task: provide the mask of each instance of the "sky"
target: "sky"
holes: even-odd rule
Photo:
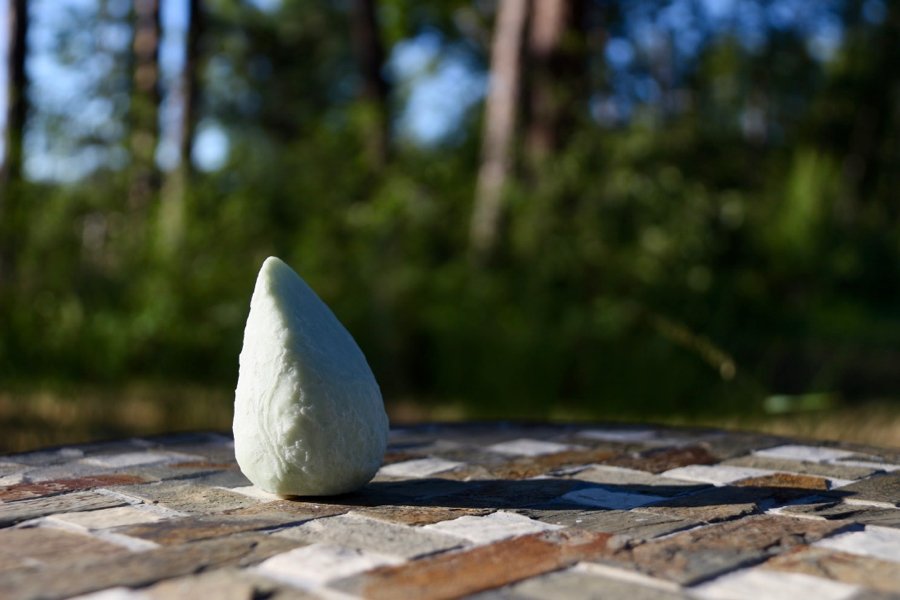
[[[636,103],[653,101],[658,93],[653,78],[635,66],[665,40],[673,40],[677,55],[686,59],[696,55],[712,34],[730,30],[749,50],[760,46],[772,29],[793,29],[803,33],[811,56],[825,62],[832,57],[843,39],[842,24],[834,13],[841,0],[781,0],[764,4],[756,0],[671,0],[661,3],[625,2],[622,29],[612,32],[605,49],[606,64],[614,75],[614,90],[607,96],[596,99],[597,119],[626,120]],[[476,69],[467,49],[449,42],[436,30],[426,29],[393,47],[385,70],[404,102],[394,125],[398,136],[424,146],[437,144],[448,138],[489,90],[489,75]],[[111,140],[123,134],[111,117],[116,107],[113,100],[92,97],[87,91],[114,68],[104,53],[89,53],[85,62],[73,65],[63,64],[53,49],[61,30],[70,29],[72,15],[96,13],[98,0],[31,0],[32,20],[27,68],[32,79],[32,100],[39,112],[59,114],[62,126],[89,131]],[[188,16],[184,0],[161,0],[162,35],[161,68],[166,93],[160,115],[162,136],[156,159],[163,168],[172,168],[178,162],[176,144],[179,103],[177,78],[184,60],[184,39]],[[41,128],[32,128],[26,139],[26,173],[36,179],[68,181],[78,179],[103,163],[124,164],[128,159],[122,146],[100,144],[87,149],[66,147]],[[215,170],[226,164],[229,149],[227,128],[209,120],[199,123],[193,159],[200,169]],[[76,31],[75,47],[90,48],[90,44],[102,43],[109,48],[127,48],[131,33],[125,25],[103,27],[97,40],[90,30]],[[886,0],[865,0],[864,16],[874,23],[884,18]],[[131,0],[107,0],[107,9],[115,16],[127,16]],[[252,0],[262,11],[276,11],[281,0]],[[5,115],[6,91],[0,83],[0,115]],[[6,51],[8,26],[0,28],[0,46]],[[6,2],[0,2],[0,23],[7,24]],[[0,62],[0,82],[6,82],[6,59]]]

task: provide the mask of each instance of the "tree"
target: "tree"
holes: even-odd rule
[[[585,4],[584,0],[541,0],[534,3],[530,21],[530,33],[528,43],[528,109],[525,137],[526,154],[532,166],[539,170],[541,163],[557,149],[570,132],[587,103],[586,98],[587,61],[584,23]]]
[[[513,147],[520,94],[521,56],[528,11],[528,0],[500,0],[492,42],[490,72],[490,87],[486,102],[482,146],[482,159],[477,178],[474,206],[470,227],[470,247],[477,260],[482,260],[490,256],[496,244],[502,215],[502,201],[504,188],[513,165]]]
[[[189,0],[188,28],[185,40],[185,61],[180,75],[179,92],[181,106],[177,131],[178,165],[169,176],[161,198],[162,202],[160,221],[162,252],[169,253],[176,251],[183,236],[185,213],[186,194],[193,174],[192,156],[200,96],[199,73],[201,68],[200,45],[204,27],[204,16],[200,0]]]
[[[141,212],[147,208],[151,199],[158,191],[160,179],[155,160],[155,156],[158,140],[158,113],[160,101],[159,78],[160,16],[158,0],[135,0],[133,7],[134,30],[132,45],[133,75],[133,85],[131,101],[131,126],[132,180],[129,193],[130,208],[134,211]]]
[[[387,163],[389,152],[389,122],[388,107],[389,87],[382,73],[385,54],[379,31],[374,0],[355,0],[352,9],[352,34],[354,51],[359,75],[361,79],[360,96],[367,110],[363,132],[366,137],[366,148],[367,158],[373,170],[379,170]]]
[[[8,94],[3,162],[0,166],[0,289],[5,288],[12,277],[14,259],[17,211],[15,200],[17,194],[15,188],[22,176],[24,130],[27,116],[27,95],[28,79],[25,66],[27,51],[27,36],[29,20],[26,0],[11,0],[8,4],[8,41],[7,92]]]

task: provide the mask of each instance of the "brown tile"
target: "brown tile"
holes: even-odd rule
[[[767,561],[762,567],[769,569],[806,574],[892,593],[900,592],[900,568],[897,564],[873,558],[823,548],[807,547],[799,547],[793,551],[777,556]]]
[[[0,572],[31,566],[44,565],[63,562],[72,562],[73,557],[80,561],[108,558],[127,553],[123,547],[96,539],[90,536],[47,527],[31,527],[18,529],[0,529]]]
[[[803,520],[775,516],[761,515],[698,528],[675,534],[666,538],[634,546],[626,545],[621,548],[611,557],[610,561],[624,567],[652,576],[671,580],[681,584],[690,584],[785,551],[797,546],[809,544],[823,537],[846,527],[843,523]]]
[[[688,446],[684,447],[655,449],[637,454],[622,454],[600,461],[604,464],[646,471],[653,473],[658,473],[679,467],[697,464],[713,464],[719,461],[707,448],[701,446]]]
[[[774,473],[774,474],[756,477],[752,477],[735,482],[733,485],[747,487],[772,487],[802,489],[815,490],[828,490],[830,486],[828,480],[818,476],[787,473]]]
[[[110,486],[135,484],[145,482],[143,478],[134,475],[122,474],[110,474],[106,475],[95,475],[76,478],[54,480],[35,483],[23,483],[0,489],[0,502],[10,502],[32,498],[55,495],[77,491]]]
[[[122,506],[127,503],[122,499],[87,491],[68,494],[22,500],[6,504],[0,504],[0,527],[7,526],[33,519],[57,513],[83,511]]]
[[[493,509],[432,506],[378,506],[374,507],[366,507],[355,509],[357,513],[387,522],[415,526],[431,524],[464,516],[482,516],[490,513]]]
[[[274,520],[286,525],[295,524],[312,519],[343,514],[352,510],[357,510],[357,507],[347,505],[318,503],[287,500],[278,500],[224,511],[223,515]]]
[[[368,573],[337,582],[333,587],[372,599],[398,599],[411,598],[427,600],[432,599],[455,598],[502,586],[608,553],[607,543],[611,536],[603,533],[570,535],[559,532],[553,532],[520,537],[465,551],[445,553],[396,566],[379,568]]]
[[[501,479],[525,479],[547,474],[555,470],[576,465],[586,465],[603,461],[614,457],[618,453],[604,449],[586,449],[584,450],[571,450],[550,454],[531,457],[521,457],[486,469],[490,476]]]
[[[119,586],[137,587],[149,585],[165,579],[232,566],[244,567],[256,564],[275,554],[287,551],[299,545],[296,541],[257,534],[239,534],[228,538],[200,541],[179,546],[161,548],[139,553],[130,553],[99,562],[75,565],[69,564],[50,564],[42,568],[26,568],[6,573],[0,580],[0,598],[11,600],[38,598],[53,600]]]

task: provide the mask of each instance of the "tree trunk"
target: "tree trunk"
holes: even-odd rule
[[[497,242],[502,214],[503,191],[513,164],[513,148],[520,91],[521,67],[521,55],[529,4],[528,0],[500,0],[492,44],[490,74],[490,88],[486,101],[484,131],[482,145],[482,160],[477,179],[473,213],[470,228],[470,245],[476,260],[484,260],[492,254]]]
[[[354,0],[352,10],[352,36],[358,71],[361,78],[360,97],[364,104],[364,134],[366,138],[365,148],[369,165],[375,171],[382,169],[388,161],[390,132],[388,106],[389,86],[382,74],[385,57],[385,50],[380,36],[374,0]]]
[[[529,81],[528,113],[525,140],[526,155],[533,169],[539,169],[541,164],[558,149],[570,133],[587,103],[585,96],[587,64],[584,18],[585,0],[539,0],[534,3],[528,47]]]
[[[189,0],[189,20],[185,42],[185,60],[180,76],[179,88],[181,109],[177,132],[177,144],[179,156],[178,166],[168,175],[161,198],[162,204],[160,214],[160,237],[161,249],[165,255],[176,253],[183,237],[185,223],[186,197],[193,174],[192,154],[193,150],[193,141],[196,129],[200,92],[199,84],[200,60],[200,42],[204,26],[201,0]]]
[[[129,205],[133,212],[142,213],[148,208],[151,200],[159,192],[160,175],[156,166],[155,155],[158,142],[158,113],[160,100],[159,81],[160,16],[158,0],[134,0],[133,6],[134,28],[132,48],[133,72],[133,86],[131,102],[131,121],[130,142],[133,168],[131,185],[129,193]]]
[[[29,20],[26,0],[10,0],[7,7],[8,14],[7,21],[8,28],[7,103],[3,161],[0,165],[0,290],[5,289],[13,277],[18,231],[17,187],[22,177],[24,131],[28,108],[27,94],[28,80],[25,66],[27,51],[27,35]]]

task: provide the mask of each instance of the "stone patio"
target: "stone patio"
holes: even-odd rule
[[[900,450],[798,441],[776,437],[723,431],[593,425],[484,424],[400,426],[392,431],[385,465],[373,482],[355,494],[328,498],[282,499],[254,489],[235,466],[232,439],[217,433],[187,434],[65,447],[0,457],[0,599],[85,597],[100,599],[167,598],[453,598],[670,598],[830,600],[900,598]]]

